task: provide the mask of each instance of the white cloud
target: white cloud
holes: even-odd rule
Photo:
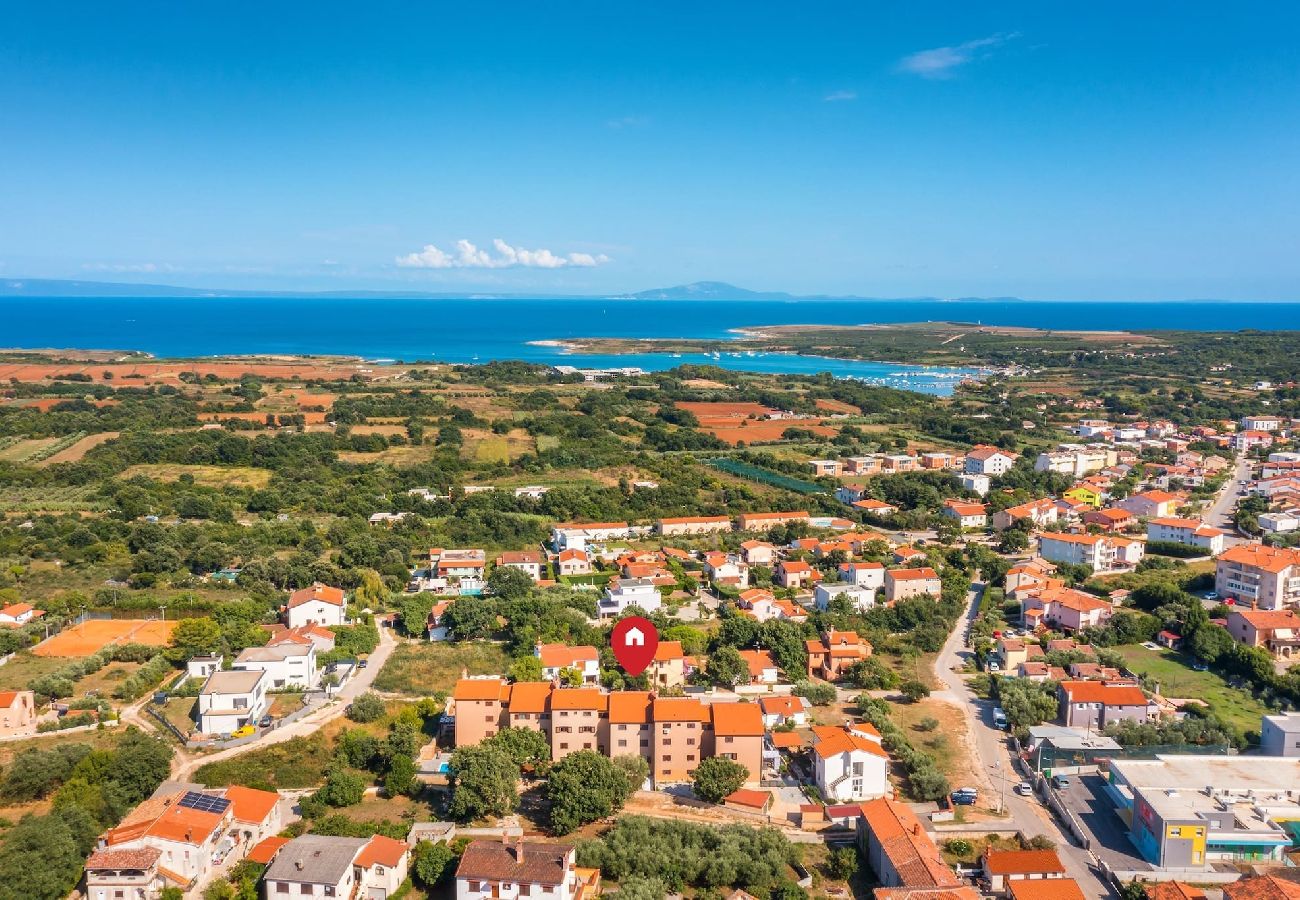
[[[904,57],[897,65],[900,71],[931,79],[942,79],[950,77],[954,70],[972,61],[980,51],[1001,45],[1019,36],[1018,31],[1007,34],[998,34],[952,46],[941,47],[920,51]]]
[[[81,268],[86,271],[122,273],[142,273],[173,272],[180,271],[177,267],[167,264],[160,264],[151,262],[139,263],[108,263],[98,262],[83,264]]]
[[[548,249],[532,250],[513,246],[498,238],[493,241],[496,256],[466,239],[457,240],[454,252],[447,252],[432,244],[425,245],[420,251],[397,257],[395,262],[399,267],[440,269],[461,268],[498,269],[517,266],[522,267],[552,269],[568,267],[594,267],[610,261],[609,257],[603,254],[594,255],[580,252],[573,252],[566,255],[556,254]]]
[[[649,117],[638,115],[629,115],[607,120],[606,127],[617,130],[628,128],[636,128],[643,127],[649,124]]]
[[[838,102],[853,101],[857,99],[857,95],[856,91],[850,90],[837,90],[828,94],[823,98],[824,102]]]

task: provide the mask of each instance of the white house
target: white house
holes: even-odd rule
[[[0,608],[0,625],[21,626],[43,616],[45,611],[36,609],[29,603],[16,603]]]
[[[978,474],[996,477],[1004,474],[1011,469],[1018,457],[1013,453],[988,445],[978,445],[968,452],[965,458],[964,471],[969,474]]]
[[[586,551],[578,548],[569,548],[560,552],[555,559],[559,575],[577,576],[590,574],[592,570],[590,561]]]
[[[586,875],[576,868],[574,845],[526,841],[521,837],[508,840],[474,840],[462,852],[456,875],[455,900],[522,900],[584,900],[598,892],[589,888]]]
[[[1170,542],[1200,548],[1206,551],[1207,555],[1216,556],[1224,550],[1225,533],[1194,519],[1168,518],[1155,518],[1148,521],[1147,528],[1148,541]]]
[[[327,626],[340,626],[346,624],[346,602],[344,593],[341,589],[314,582],[310,587],[293,592],[290,596],[286,611],[286,621],[289,628],[295,628],[311,624]]]
[[[368,839],[307,834],[293,839],[281,847],[264,873],[265,895],[269,898],[282,897],[350,898],[367,896],[361,889],[361,872],[354,863],[368,843]]]
[[[243,650],[232,663],[232,669],[244,671],[263,671],[267,676],[267,689],[272,690],[295,688],[307,690],[315,686],[317,673],[315,644],[281,644],[274,646],[252,647]]]
[[[662,598],[653,580],[649,578],[620,578],[612,580],[599,604],[599,615],[604,616],[619,616],[631,606],[638,607],[646,612],[654,612],[662,606]]]
[[[871,726],[863,724],[853,727],[823,726],[814,728],[815,741],[813,748],[816,784],[826,802],[844,803],[881,797],[889,793],[888,768],[888,755],[880,745],[880,737]]]
[[[214,671],[208,678],[200,692],[198,708],[198,729],[203,734],[229,735],[237,729],[256,722],[263,714],[266,708],[266,692],[269,681],[266,672],[258,670]]]
[[[431,609],[426,624],[426,634],[429,641],[446,641],[449,637],[449,629],[442,619],[451,604],[449,600],[436,603]]]
[[[560,523],[553,526],[551,539],[553,547],[558,551],[570,548],[584,549],[586,544],[626,539],[632,534],[627,522],[606,522],[604,523]]]
[[[805,698],[789,695],[778,695],[761,697],[759,703],[764,725],[769,730],[789,723],[797,727],[806,727],[809,721],[808,702]]]
[[[884,565],[878,562],[864,561],[851,561],[839,565],[839,576],[842,582],[846,582],[856,586],[874,590],[883,586],[885,569]]]
[[[541,662],[543,680],[549,681],[559,677],[560,673],[567,669],[575,670],[581,675],[584,683],[595,684],[599,679],[599,655],[595,646],[570,646],[558,643],[545,644],[541,643],[535,645],[535,655]],[[632,632],[629,631],[629,643]]]
[[[845,597],[857,611],[864,612],[875,605],[876,589],[847,582],[825,582],[817,585],[814,591],[814,602],[817,609],[826,610],[837,597]],[[881,571],[883,584],[883,567]]]
[[[986,526],[988,522],[987,509],[984,504],[953,499],[947,499],[940,511],[941,515],[956,520],[961,528],[981,528]]]
[[[958,476],[960,483],[964,489],[972,491],[981,496],[986,496],[990,490],[991,482],[989,476],[982,474],[968,473],[964,473]]]
[[[148,801],[130,812],[119,825],[107,831],[101,838],[101,850],[119,851],[152,849],[159,852],[155,864],[173,875],[172,881],[188,887],[207,874],[219,847],[233,824],[233,811],[231,802],[196,791],[181,791],[170,796]]]
[[[214,672],[220,670],[222,665],[222,658],[218,656],[196,656],[189,659],[186,664],[187,678],[205,679]]]
[[[1085,565],[1096,571],[1134,566],[1143,558],[1145,543],[1113,535],[1102,535],[1051,533],[1039,534],[1039,555],[1050,562]]]
[[[536,551],[505,551],[494,561],[497,567],[509,567],[518,569],[523,572],[534,581],[540,581],[542,573],[542,558],[540,553]]]
[[[406,879],[409,870],[410,848],[405,842],[375,834],[367,842],[353,862],[359,881],[358,900],[386,900],[394,894]]]

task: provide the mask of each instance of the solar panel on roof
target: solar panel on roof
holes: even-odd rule
[[[224,813],[231,805],[229,800],[225,797],[217,796],[190,791],[185,793],[178,803],[179,806],[205,812],[218,813]]]

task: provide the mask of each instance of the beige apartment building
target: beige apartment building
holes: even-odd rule
[[[1216,590],[1221,597],[1233,599],[1248,606],[1252,604],[1263,610],[1278,610],[1300,604],[1300,551],[1252,543],[1239,545],[1221,553],[1216,562]]]
[[[548,735],[554,761],[585,748],[609,756],[640,755],[651,764],[651,777],[656,785],[689,781],[695,768],[707,757],[722,754],[747,766],[752,784],[760,780],[764,728],[758,704],[736,702],[707,704],[692,698],[656,698],[652,692],[606,692],[597,688],[558,688],[544,681],[509,684],[498,678],[465,678],[457,683],[449,713],[454,717],[457,746],[469,746],[479,743],[507,725],[530,728]]]
[[[659,519],[657,524],[659,533],[664,536],[697,535],[732,531],[732,524],[730,516],[676,517]]]

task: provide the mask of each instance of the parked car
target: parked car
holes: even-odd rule
[[[1000,664],[996,659],[988,658],[986,665],[986,670],[992,672],[998,672],[1002,669]]]
[[[1209,667],[1205,662],[1198,660],[1192,664],[1192,668],[1196,671],[1201,672],[1208,671]]]
[[[978,800],[978,793],[975,788],[965,787],[952,792],[950,798],[953,805],[972,805]]]
[[[1027,781],[1021,781],[1013,789],[1016,794],[1023,796],[1029,796],[1034,793],[1032,785]]]
[[[233,739],[241,738],[250,736],[256,733],[256,729],[253,725],[249,724],[241,727],[232,732],[231,737]]]
[[[1068,776],[1059,774],[1052,776],[1051,782],[1053,787],[1059,790],[1063,789],[1069,786],[1071,782]]]
[[[264,715],[258,723],[259,727],[265,728],[269,728],[273,723],[273,718],[268,714]]]
[[[1000,729],[1006,729],[1008,725],[1008,720],[1004,712],[1001,707],[994,707],[992,714],[992,719],[995,726]]]

